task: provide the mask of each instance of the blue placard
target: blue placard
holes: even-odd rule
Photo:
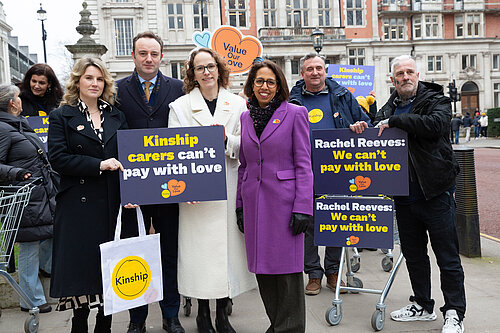
[[[48,150],[47,145],[48,132],[49,122],[49,116],[31,116],[26,118],[30,126],[35,132],[38,136],[44,145],[46,151]]]
[[[368,128],[361,134],[357,134],[348,129],[312,130],[312,148],[314,179],[314,190],[316,194],[347,195],[408,195],[408,162],[407,133],[397,128],[385,129],[380,137],[377,136],[380,129]]]
[[[393,249],[393,217],[394,205],[391,199],[377,198],[349,197],[333,197],[335,198],[315,199],[315,210],[314,214],[315,224],[314,243],[319,246],[344,247],[377,248]]]
[[[338,83],[348,89],[355,97],[360,96],[367,97],[370,91],[374,90],[374,74],[375,66],[362,66],[350,65],[330,64],[328,67],[328,76],[334,79]]]
[[[224,130],[222,126],[207,126],[205,127],[161,128],[126,130],[121,130],[117,132],[119,158],[126,171],[120,174],[120,191],[122,204],[130,203],[141,204],[158,204],[195,201],[226,200],[226,182],[224,138]]]

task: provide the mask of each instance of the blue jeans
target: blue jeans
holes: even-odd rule
[[[480,128],[481,130],[480,126],[475,126],[474,129],[475,138],[478,138],[480,134]]]
[[[18,273],[19,275],[19,285],[36,307],[46,303],[43,287],[38,275],[40,268],[48,273],[51,273],[52,257],[52,239],[47,239],[47,240],[28,242],[23,242],[19,243]],[[21,300],[19,305],[24,308],[31,308]]]
[[[455,309],[460,318],[464,317],[466,305],[464,282],[464,274],[459,255],[458,240],[456,226],[455,204],[453,196],[447,191],[429,200],[420,200],[409,205],[396,205],[396,213],[402,252],[405,258],[414,295],[409,299],[416,302],[430,313],[433,313],[434,301],[431,297],[431,274],[429,257],[427,253],[428,238],[430,238],[432,249],[436,257],[440,272],[441,289],[444,297],[445,305],[439,309],[444,313],[450,309]]]
[[[457,144],[459,143],[459,130],[455,130],[457,131],[453,131],[455,137],[454,139],[454,143]]]

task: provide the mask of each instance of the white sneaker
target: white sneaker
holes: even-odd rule
[[[391,312],[391,319],[404,322],[411,321],[434,321],[437,317],[434,311],[430,314],[422,307],[415,302],[412,303],[398,310]]]
[[[446,312],[444,324],[442,329],[442,333],[463,333],[464,331],[463,321],[460,321],[460,320],[457,314],[456,310],[447,310]]]

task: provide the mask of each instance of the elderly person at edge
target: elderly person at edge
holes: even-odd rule
[[[240,166],[238,172],[237,211],[239,228],[245,235],[248,269],[256,275],[259,289],[270,323],[267,332],[305,332],[305,303],[303,275],[304,263],[304,233],[308,225],[312,223],[313,205],[313,177],[311,165],[311,149],[309,136],[308,115],[306,108],[288,103],[289,91],[285,77],[281,69],[273,61],[266,60],[253,65],[249,73],[244,89],[245,95],[249,96],[248,105],[249,111],[244,112],[241,117],[241,129]]]
[[[244,99],[226,90],[229,84],[229,70],[223,58],[211,49],[202,48],[193,50],[186,62],[185,67],[184,89],[186,94],[170,104],[169,127],[185,127],[223,125],[225,134],[225,158],[227,185],[227,201],[211,201],[199,203],[180,203],[179,208],[179,234],[178,277],[179,293],[185,296],[198,298],[198,315],[196,319],[199,332],[215,332],[210,317],[209,299],[216,298],[216,315],[215,324],[217,332],[236,332],[228,321],[227,306],[229,298],[233,298],[244,292],[252,289],[256,286],[255,279],[247,268],[243,235],[237,230],[235,210],[238,164],[240,144],[240,115],[246,108]]]
[[[51,306],[47,304],[42,284],[38,275],[40,269],[48,274],[51,270],[52,254],[53,216],[55,209],[55,198],[56,190],[50,175],[50,165],[43,144],[34,131],[29,125],[25,117],[20,116],[22,109],[22,105],[19,88],[12,85],[1,85],[0,90],[0,185],[11,185],[22,186],[25,180],[31,177],[35,178],[42,177],[43,183],[33,188],[28,205],[24,209],[16,239],[19,244],[19,284],[34,306],[38,307],[41,313],[51,312]],[[22,311],[28,311],[30,307],[21,300],[20,305]]]
[[[99,245],[113,239],[120,202],[118,169],[124,170],[117,158],[117,130],[127,128],[124,114],[113,106],[115,89],[111,75],[100,59],[84,57],[76,62],[66,85],[66,91],[61,107],[51,112],[48,138],[49,158],[54,168],[61,176],[60,191],[56,198],[57,203],[54,226],[54,246],[51,288],[51,296],[60,299],[56,309],[60,311],[73,309],[71,333],[87,332],[89,312],[91,308],[98,308],[94,333],[111,332],[112,315],[104,316],[102,294],[102,282]]]

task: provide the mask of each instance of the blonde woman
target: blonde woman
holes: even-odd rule
[[[61,107],[51,112],[48,139],[49,158],[53,167],[61,176],[60,191],[56,198],[56,205],[54,228],[53,263],[51,286],[51,296],[59,299],[57,310],[73,309],[72,332],[88,332],[88,317],[90,308],[98,307],[95,332],[111,332],[111,316],[104,316],[102,305],[102,288],[100,264],[99,244],[112,240],[120,202],[118,169],[124,169],[117,159],[117,148],[116,131],[127,127],[124,115],[114,107],[114,85],[110,74],[101,60],[93,58],[82,58],[74,66],[67,84]]]

